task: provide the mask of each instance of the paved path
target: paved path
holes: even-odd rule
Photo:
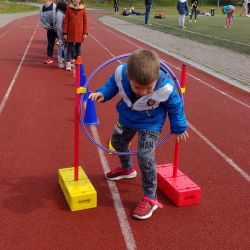
[[[38,14],[38,11],[32,11],[30,12],[23,13],[9,14],[0,14],[0,28],[4,27],[4,26],[13,21],[20,18],[32,15],[34,15]]]
[[[215,76],[229,83],[239,87],[249,92],[250,92],[250,67],[250,61],[249,56],[244,55],[214,46],[205,45],[186,39],[177,37],[154,30],[140,25],[136,25],[110,16],[104,16],[100,19],[103,23],[129,36],[133,37],[178,59]],[[0,14],[0,28],[14,20],[29,15],[33,15],[38,13],[38,11],[34,12],[15,14]],[[199,54],[195,52],[199,50]]]
[[[250,92],[250,69],[250,61],[249,56],[244,55],[214,46],[205,45],[186,39],[177,37],[151,29],[141,25],[137,25],[109,16],[104,16],[100,19],[103,23],[125,34],[152,46],[178,59],[215,76],[229,83],[237,86],[249,92]],[[195,52],[199,51],[199,53]]]

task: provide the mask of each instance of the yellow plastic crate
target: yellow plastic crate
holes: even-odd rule
[[[97,206],[97,193],[81,166],[80,165],[78,169],[78,173],[79,177],[77,182],[74,179],[74,167],[59,169],[58,172],[59,183],[61,187],[63,193],[69,206],[71,211],[76,211],[86,209],[93,208]]]

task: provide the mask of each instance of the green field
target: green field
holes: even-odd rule
[[[188,16],[186,19],[186,29],[181,31],[178,27],[178,17],[176,7],[166,7],[162,8],[153,6],[152,14],[150,20],[152,26],[148,26],[149,28],[156,29],[163,32],[180,37],[186,38],[206,44],[219,46],[233,51],[248,55],[250,55],[250,18],[239,16],[240,8],[237,8],[234,21],[233,21],[231,29],[224,29],[225,15],[221,15],[221,8],[216,8],[215,12],[215,16],[198,16],[197,23],[188,23]],[[36,10],[39,8],[18,3],[0,0],[0,13],[14,13],[32,11]],[[143,25],[144,23],[144,16],[132,16],[124,17],[121,15],[114,15],[114,17],[122,19],[136,24]],[[95,7],[92,5],[101,4],[108,9],[112,10],[113,6],[107,5],[107,1],[86,1],[86,5],[89,7]],[[153,19],[154,14],[162,12],[166,17],[165,19]],[[210,11],[211,6],[203,6],[199,9],[205,13]],[[143,7],[136,9],[144,13],[144,8]],[[123,2],[123,4],[127,3],[129,8],[130,1]],[[43,2],[39,0],[35,2]],[[119,10],[122,11],[122,6]]]
[[[39,9],[37,7],[29,6],[24,4],[13,2],[0,0],[0,14],[15,13],[20,13],[22,12],[35,11]]]
[[[153,15],[161,10],[157,10],[151,15],[150,22],[153,25],[147,27],[154,29],[173,35],[180,37],[186,38],[206,44],[219,46],[233,51],[248,55],[250,55],[250,18],[237,16],[233,20],[231,29],[224,29],[225,16],[220,14],[213,16],[198,16],[197,23],[190,23],[188,17],[186,17],[185,30],[180,30],[178,27],[178,15],[172,11],[166,11],[162,12],[167,14],[165,19],[154,19]],[[114,15],[114,17],[122,19],[140,25],[144,25],[144,16],[130,16],[124,17],[121,15]]]

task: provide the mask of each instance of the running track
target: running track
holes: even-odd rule
[[[185,107],[189,123],[190,139],[186,144],[182,144],[180,169],[202,188],[202,201],[200,205],[177,208],[159,191],[159,199],[164,205],[164,209],[158,209],[150,220],[140,221],[131,218],[131,211],[142,196],[140,178],[113,183],[104,180],[103,173],[119,164],[117,157],[109,155],[97,149],[81,131],[80,144],[80,162],[98,192],[98,208],[71,213],[69,210],[56,178],[58,168],[73,166],[74,92],[74,80],[71,73],[57,69],[56,64],[47,66],[42,63],[45,54],[46,40],[45,32],[38,25],[38,16],[33,16],[17,20],[1,29],[0,46],[1,50],[0,61],[0,192],[0,249],[14,249],[138,249],[249,249],[250,202],[249,187],[250,112],[249,114],[250,101],[249,94],[198,70],[188,66],[187,86],[185,101]],[[84,45],[83,57],[87,76],[91,74],[101,63],[115,55],[131,52],[139,47],[149,47],[111,29],[98,22],[98,16],[102,15],[102,11],[89,11],[89,27],[90,35]],[[97,113],[102,125],[90,128],[95,139],[106,145],[116,120],[115,103],[117,99],[105,104],[97,104]],[[173,138],[157,149],[157,160],[159,164],[172,162],[174,145]],[[90,84],[90,89],[95,90],[112,71],[117,64],[115,63],[101,72]],[[181,62],[160,52],[158,52],[176,74],[180,78]]]

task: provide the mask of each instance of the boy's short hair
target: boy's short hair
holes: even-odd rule
[[[132,53],[129,57],[127,64],[127,73],[129,80],[133,80],[137,82],[138,84],[143,85],[149,85],[155,81],[156,81],[159,75],[160,69],[160,59],[158,55],[153,51],[144,49],[139,49]]]

